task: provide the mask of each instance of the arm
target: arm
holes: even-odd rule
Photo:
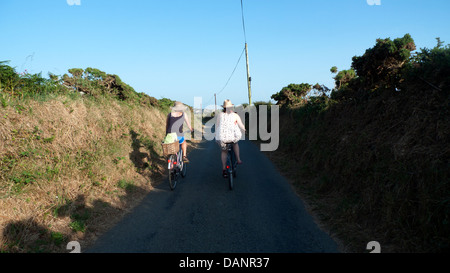
[[[192,129],[188,115],[187,116],[184,112],[184,117],[187,125],[188,125],[190,132],[193,132],[193,129]]]
[[[220,123],[220,117],[221,113],[220,113],[214,116],[216,117],[214,117],[216,120],[215,125],[216,131],[218,127],[219,129]]]
[[[239,115],[238,114],[234,114],[236,115],[236,121],[241,130],[243,130],[245,132],[246,130],[244,124],[243,124],[241,119]]]

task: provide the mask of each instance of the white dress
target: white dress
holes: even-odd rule
[[[219,117],[219,126],[216,130],[216,141],[220,143],[222,147],[223,143],[229,143],[231,142],[235,143],[239,141],[242,137],[242,133],[237,123],[235,113],[220,113]]]

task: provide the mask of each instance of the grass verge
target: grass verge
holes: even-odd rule
[[[82,249],[93,243],[98,235],[105,231],[141,200],[163,176],[164,168],[161,148],[157,144],[165,136],[165,114],[157,108],[127,102],[105,97],[94,97],[77,95],[48,95],[39,99],[33,98],[23,99],[8,97],[2,94],[2,105],[0,109],[0,217],[0,252],[66,252],[65,247],[68,241],[80,241]]]

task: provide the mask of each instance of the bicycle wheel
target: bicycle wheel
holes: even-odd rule
[[[178,175],[176,170],[176,166],[172,163],[175,162],[176,162],[176,156],[174,155],[170,155],[168,160],[168,164],[169,176],[168,174],[169,183],[171,190],[174,190],[176,188]]]
[[[182,167],[181,172],[181,176],[184,177],[186,176],[187,170],[187,165],[189,164],[187,164],[182,161],[181,162],[181,169]]]
[[[229,186],[230,190],[233,190],[234,184],[234,179],[233,162],[233,157],[232,150],[230,150],[228,154],[227,162]]]
[[[230,190],[233,190],[234,184],[234,177],[233,177],[234,175],[230,172],[228,176],[229,180],[229,186]]]
[[[182,152],[180,148],[180,154],[178,155],[180,167],[180,172],[182,177],[184,178],[186,175],[187,169],[187,165],[183,160]]]

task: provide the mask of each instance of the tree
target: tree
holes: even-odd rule
[[[313,89],[318,91],[320,96],[328,96],[330,92],[330,90],[327,86],[323,85],[321,85],[318,83],[316,83],[313,87]]]
[[[105,79],[107,76],[108,75],[104,72],[98,69],[89,67],[84,71],[87,79],[91,80],[95,80],[100,81],[105,80]]]
[[[337,89],[338,90],[342,87],[348,84],[351,80],[355,78],[356,76],[355,70],[351,68],[352,69],[346,70],[338,71],[338,67],[334,66],[330,69],[331,74],[332,73],[337,75],[333,78],[335,81],[335,86]]]
[[[377,39],[376,45],[373,48],[367,49],[363,56],[356,56],[352,58],[352,67],[366,88],[374,89],[378,87],[394,87],[401,82],[401,71],[403,67],[409,60],[411,56],[411,51],[415,50],[416,48],[414,41],[410,35],[406,34],[403,38],[398,38],[392,41],[391,39]]]
[[[277,105],[293,105],[302,103],[305,99],[305,97],[312,88],[311,84],[303,83],[301,84],[290,84],[286,87],[284,87],[281,91],[277,93],[272,95],[271,98],[277,101]]]
[[[48,75],[51,81],[55,82],[59,82],[59,76],[54,74],[50,72],[49,71]]]
[[[20,80],[20,76],[16,73],[15,69],[8,65],[9,61],[1,61],[0,64],[0,90],[2,89],[5,91],[9,91],[13,94],[15,87],[19,85]]]
[[[68,72],[73,75],[73,77],[78,79],[82,77],[84,70],[79,68],[71,68],[73,69],[69,69]]]
[[[335,66],[333,66],[330,70],[331,73],[336,74],[338,70],[339,69]]]
[[[355,70],[351,69],[347,70],[343,70],[338,72],[334,79],[335,79],[336,87],[337,85],[339,90],[342,86],[344,86],[351,82],[350,81],[356,77],[356,75]]]
[[[450,90],[450,45],[443,46],[444,42],[440,38],[436,38],[437,42],[437,46],[431,49],[424,48],[413,57],[411,62],[408,67],[408,79],[413,80],[418,80],[432,87],[437,90]]]
[[[71,78],[68,74],[63,75],[62,80],[64,85],[77,91],[92,95],[94,96],[105,95],[111,96],[123,101],[130,100],[138,101],[142,104],[156,106],[158,106],[158,101],[156,98],[149,96],[144,93],[138,93],[129,85],[123,82],[118,75],[108,74],[98,69],[89,67],[84,70],[79,68],[74,68],[67,70],[72,76]]]

